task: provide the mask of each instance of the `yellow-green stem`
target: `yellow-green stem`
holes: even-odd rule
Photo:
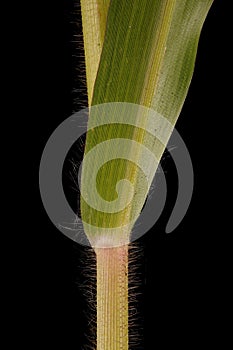
[[[106,248],[101,248],[95,249],[96,253],[97,269],[97,350],[128,350],[128,246],[120,246],[122,247]]]

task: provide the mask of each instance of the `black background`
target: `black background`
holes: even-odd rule
[[[175,200],[177,180],[174,164],[168,154],[164,159],[163,164],[167,179],[169,194],[164,212],[157,223],[138,243],[138,254],[137,271],[140,278],[139,290],[142,294],[136,306],[138,310],[138,331],[142,339],[132,349],[147,349],[165,347],[169,345],[182,346],[199,345],[202,336],[208,339],[208,326],[211,319],[215,317],[212,294],[218,272],[218,258],[221,248],[213,249],[213,232],[218,224],[219,209],[216,203],[219,192],[219,174],[221,170],[216,161],[219,156],[217,147],[221,116],[220,111],[220,91],[225,69],[221,53],[224,49],[223,37],[225,32],[224,22],[225,10],[223,2],[215,0],[204,25],[199,45],[195,71],[189,92],[176,127],[187,145],[193,162],[195,181],[193,197],[189,210],[179,227],[169,235],[165,235],[165,228]],[[33,150],[36,155],[32,160],[33,170],[33,201],[30,224],[26,225],[30,257],[27,264],[28,278],[30,286],[26,293],[30,307],[30,318],[34,336],[34,341],[54,347],[64,341],[66,349],[80,349],[87,342],[85,334],[89,335],[92,323],[88,324],[85,314],[89,312],[85,294],[87,289],[89,264],[93,266],[92,255],[87,249],[74,243],[60,233],[49,220],[41,202],[38,185],[38,172],[40,159],[45,143],[55,128],[66,118],[86,104],[85,87],[82,82],[84,73],[76,72],[81,60],[73,56],[82,54],[82,44],[73,42],[75,33],[80,33],[81,24],[72,0],[58,1],[51,0],[46,6],[33,6],[32,11],[35,16],[35,33],[32,44],[28,35],[28,44],[31,52],[29,67],[33,67],[33,87],[30,93],[35,121],[32,126],[36,133],[36,144]]]

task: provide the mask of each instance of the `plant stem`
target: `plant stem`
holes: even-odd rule
[[[106,248],[99,248],[95,249],[97,262],[97,350],[128,350],[128,246],[120,246],[122,247]]]

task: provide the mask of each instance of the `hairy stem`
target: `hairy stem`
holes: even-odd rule
[[[96,249],[97,269],[97,350],[128,350],[128,246],[120,246],[122,247],[106,248],[100,248]]]

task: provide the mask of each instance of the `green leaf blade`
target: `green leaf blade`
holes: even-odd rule
[[[91,103],[94,107],[106,103],[127,103],[150,108],[167,121],[164,125],[174,126],[187,94],[193,72],[197,49],[198,41],[203,23],[213,1],[209,0],[127,0],[111,0],[106,19],[106,28],[103,45],[96,77],[91,78],[95,81]],[[154,161],[153,155],[159,162],[167,142],[161,144],[160,140],[146,131],[150,128],[151,120],[147,111],[135,115],[140,121],[140,127],[126,127],[127,121],[127,115],[123,124],[113,125],[109,123],[111,116],[106,114],[106,126],[101,126],[96,130],[88,130],[85,149],[85,156],[97,145],[107,140],[120,139],[132,140],[131,146],[127,146],[128,156],[124,157],[132,161],[124,162],[118,159],[107,163],[97,182],[98,192],[111,203],[115,196],[111,197],[110,193],[117,194],[113,190],[119,181],[125,178],[134,186],[134,196],[130,205],[126,205],[124,210],[113,214],[94,209],[82,198],[81,203],[81,211],[84,222],[94,223],[97,228],[106,227],[115,235],[119,235],[119,242],[125,234],[124,244],[128,241],[132,225],[125,230],[122,228],[128,224],[130,218],[135,218],[134,223],[139,215],[147,195],[148,191],[144,178],[139,168],[134,166],[132,160],[138,165],[145,157],[148,161],[147,167],[151,169],[150,177],[155,175],[156,166],[151,166]],[[90,165],[84,168],[82,179],[83,183],[88,183],[93,173],[93,168],[112,152],[111,148],[106,147],[100,155],[96,157]],[[88,237],[93,243],[101,234],[101,230],[84,225]],[[89,118],[89,125],[99,116],[92,107]],[[165,140],[169,139],[171,128],[164,128]],[[129,189],[129,183],[125,182],[122,188],[122,193],[127,193]],[[151,159],[147,158],[144,146],[151,150]],[[113,108],[112,117],[119,112]],[[135,141],[143,147],[136,148]],[[127,196],[122,200],[127,202]]]

